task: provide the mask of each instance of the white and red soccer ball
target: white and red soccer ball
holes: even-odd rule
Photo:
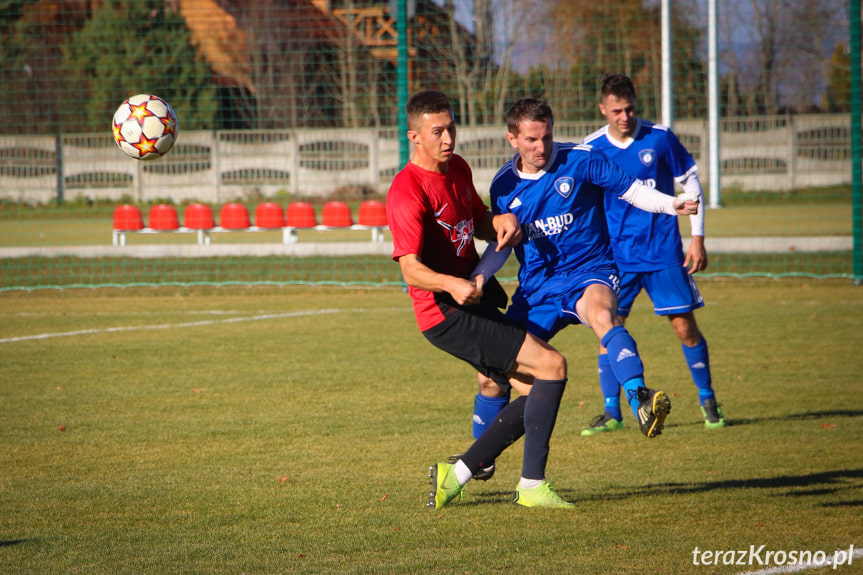
[[[176,141],[178,133],[178,119],[172,107],[164,100],[154,95],[139,94],[124,101],[115,112],[112,124],[113,137],[120,148],[126,155],[138,160],[152,160],[160,158],[169,152]]]

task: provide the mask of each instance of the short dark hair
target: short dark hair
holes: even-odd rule
[[[601,99],[611,95],[622,100],[636,100],[636,91],[633,82],[628,76],[620,74],[605,74],[602,79],[601,84]]]
[[[551,108],[545,101],[534,98],[524,98],[514,104],[505,115],[505,119],[509,133],[516,135],[518,131],[519,124],[523,121],[544,121],[553,122],[553,113]]]
[[[415,123],[418,118],[425,114],[431,114],[452,111],[452,106],[447,96],[442,91],[436,90],[425,90],[417,93],[410,97],[406,106],[406,113],[409,129],[413,129]]]

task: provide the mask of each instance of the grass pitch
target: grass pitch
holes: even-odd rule
[[[863,413],[857,401],[861,394],[863,292],[848,281],[713,280],[699,282],[708,305],[696,314],[710,345],[715,386],[730,426],[720,431],[706,431],[679,347],[666,320],[655,317],[643,295],[628,322],[646,364],[648,385],[667,391],[674,404],[662,437],[646,440],[628,417],[624,431],[583,439],[579,431],[602,409],[595,368],[597,343],[585,327],[569,327],[552,342],[569,358],[570,378],[553,439],[548,473],[560,494],[579,505],[575,512],[521,509],[510,503],[520,470],[521,441],[503,454],[493,480],[468,484],[465,500],[438,512],[427,510],[427,466],[469,446],[475,379],[469,367],[432,348],[417,331],[407,295],[397,288],[182,288],[0,292],[0,573],[665,573],[740,573],[773,565],[693,565],[694,548],[728,551],[750,549],[826,551],[863,547]],[[806,573],[862,573],[863,557],[846,566]]]

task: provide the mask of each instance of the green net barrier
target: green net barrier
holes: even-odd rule
[[[405,161],[397,85],[404,80],[410,93],[429,87],[444,89],[452,98],[459,126],[457,151],[471,163],[477,189],[484,195],[495,172],[510,156],[502,113],[522,96],[547,98],[556,112],[555,139],[576,142],[604,124],[597,107],[600,76],[606,71],[630,74],[639,90],[639,116],[662,121],[661,15],[658,2],[514,1],[437,2],[140,0],[79,3],[41,0],[4,2],[0,15],[0,115],[0,290],[85,286],[287,284],[387,285],[401,282],[385,225],[359,221],[366,202],[385,203],[388,186]],[[778,34],[762,36],[751,24],[758,2],[720,10],[720,190],[704,190],[721,201],[707,213],[708,276],[843,277],[861,281],[854,250],[855,222],[852,140],[852,67],[847,6],[826,0],[815,11],[797,10],[782,15],[762,14]],[[702,2],[672,1],[674,130],[698,163],[701,182],[709,184],[707,14]],[[175,145],[162,157],[149,162],[129,158],[116,145],[111,123],[120,104],[135,94],[155,94],[171,104],[179,123]],[[348,209],[349,223],[323,222],[325,206],[336,203]],[[289,219],[295,205],[312,206],[315,220],[310,228]],[[127,229],[117,212],[127,206],[140,212],[141,229]],[[250,215],[247,226],[233,227],[226,210],[240,206]],[[287,219],[267,224],[257,210],[274,204]],[[177,221],[164,229],[156,214],[170,207]],[[776,56],[772,70],[752,65],[765,52]],[[395,9],[405,8],[406,32],[400,36]],[[517,270],[511,263],[498,275],[513,281]],[[211,223],[197,221],[202,205],[212,217]],[[404,41],[406,58],[399,59],[398,43]]]

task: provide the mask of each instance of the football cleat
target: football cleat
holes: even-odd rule
[[[525,507],[564,508],[576,508],[575,504],[566,501],[555,492],[548,481],[543,481],[540,485],[534,488],[524,488],[519,485],[516,489],[514,495],[513,502],[518,505]]]
[[[664,422],[671,409],[671,403],[667,395],[662,391],[654,390],[644,387],[638,388],[638,395],[639,405],[636,411],[636,415],[641,431],[646,437],[651,438],[660,435],[664,427]]]
[[[462,493],[463,486],[459,483],[454,470],[454,465],[449,463],[437,463],[429,468],[430,485],[432,485],[432,489],[429,495],[428,507],[437,510],[441,509],[458,496],[463,496]]]
[[[590,436],[605,432],[618,430],[623,428],[623,422],[612,417],[607,411],[593,418],[588,428],[582,430],[581,435],[584,436]]]
[[[705,419],[705,428],[712,429],[716,429],[724,427],[726,425],[720,405],[716,402],[715,398],[710,398],[705,401],[701,408],[703,414]]]
[[[493,477],[495,470],[495,463],[493,460],[490,464],[483,467],[472,476],[473,480],[487,481]],[[456,454],[449,457],[449,463],[454,464],[458,462],[464,454]]]

